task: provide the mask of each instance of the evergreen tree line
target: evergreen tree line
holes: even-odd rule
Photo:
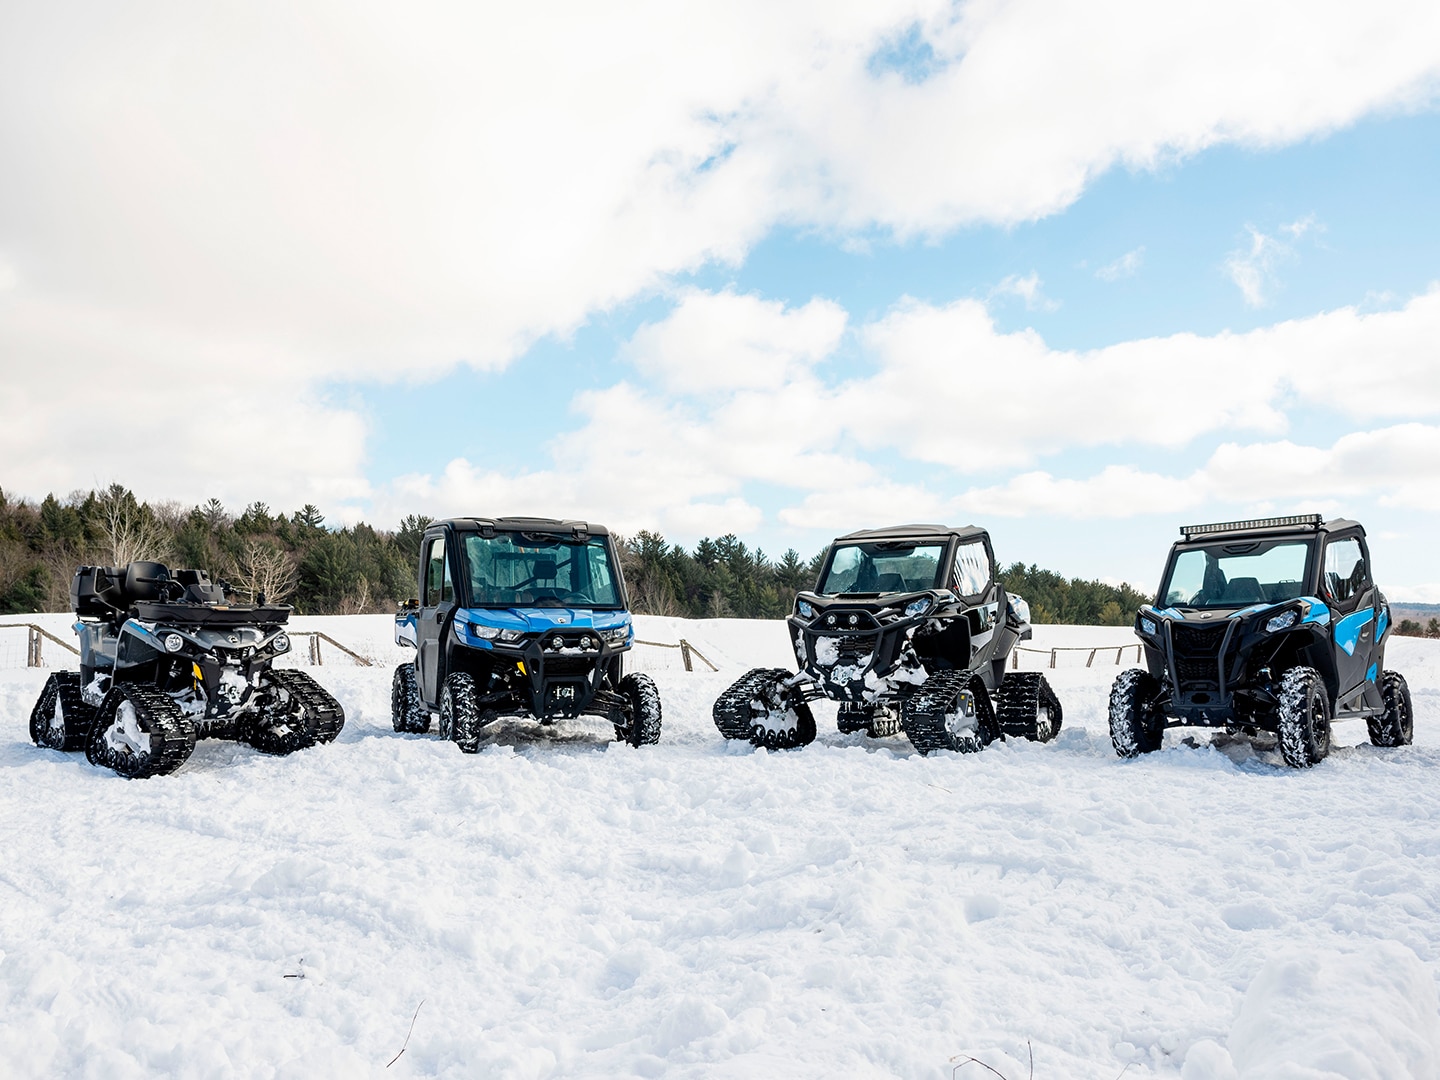
[[[430,518],[410,514],[391,532],[363,524],[329,529],[313,504],[285,515],[255,501],[236,516],[215,499],[191,508],[177,502],[143,503],[120,484],[102,490],[47,497],[38,504],[0,494],[0,614],[68,610],[70,581],[77,565],[121,565],[139,558],[204,569],[248,598],[263,593],[270,602],[290,603],[302,614],[345,614],[392,611],[398,601],[414,596],[421,539]],[[790,613],[795,592],[814,586],[825,551],[806,559],[792,548],[775,560],[732,535],[702,539],[691,551],[647,530],[616,540],[633,610],[639,613],[688,617],[780,618]],[[1075,579],[1016,562],[1000,571],[1001,583],[1029,601],[1033,622],[1126,626],[1147,597],[1129,587]]]
[[[1432,617],[1425,624],[1413,619],[1401,619],[1395,628],[1396,634],[1404,636],[1440,638],[1440,618]]]

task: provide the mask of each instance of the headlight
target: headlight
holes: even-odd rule
[[[813,619],[815,614],[815,609],[810,603],[802,599],[797,599],[796,606],[796,610],[801,617],[807,619]]]
[[[501,636],[501,632],[499,628],[477,623],[464,624],[456,622],[457,628],[463,625],[470,634],[485,640],[493,640]]]
[[[1158,626],[1152,619],[1142,616],[1140,619],[1140,628],[1143,633],[1150,636],[1156,636],[1158,632]]]
[[[905,615],[913,617],[922,615],[930,609],[933,603],[932,598],[927,596],[916,600],[907,605],[905,609]]]
[[[524,631],[512,629],[499,630],[499,641],[506,643],[512,643],[521,639],[524,635]]]
[[[608,644],[622,644],[627,640],[629,633],[629,625],[620,625],[620,626],[600,631],[602,637]]]
[[[164,635],[163,642],[166,652],[175,653],[182,649],[184,642],[180,635],[173,633]]]
[[[1267,633],[1273,633],[1284,630],[1294,625],[1299,617],[1298,611],[1291,610],[1275,616],[1266,623],[1265,629]]]
[[[1031,620],[1031,613],[1029,604],[1021,597],[1017,595],[1010,595],[1008,599],[1010,608],[1017,620],[1023,623],[1029,623]]]
[[[290,648],[290,640],[286,634],[282,633],[273,638],[272,646],[275,652],[287,652]]]

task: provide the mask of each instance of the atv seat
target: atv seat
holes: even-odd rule
[[[169,571],[162,563],[141,561],[128,563],[124,573],[124,593],[127,604],[164,601],[171,579]]]
[[[902,575],[898,573],[884,573],[876,576],[875,591],[881,593],[890,593],[906,591],[906,583]]]

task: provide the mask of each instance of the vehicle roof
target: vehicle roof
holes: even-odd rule
[[[963,540],[989,536],[986,530],[975,526],[954,527],[935,524],[908,524],[858,531],[838,537],[836,542],[845,541],[899,539],[947,539],[954,536]]]
[[[1363,536],[1366,532],[1360,523],[1351,519],[1338,518],[1316,524],[1263,525],[1243,521],[1233,522],[1234,527],[1193,535],[1182,535],[1176,546],[1202,545],[1236,537],[1256,538],[1281,537],[1305,538],[1309,536],[1319,536],[1355,529]],[[1182,526],[1182,534],[1186,532]]]
[[[580,534],[605,537],[610,534],[605,526],[581,520],[520,516],[503,517],[457,517],[434,522],[428,527],[447,526],[458,531],[476,531],[485,526],[498,531]]]

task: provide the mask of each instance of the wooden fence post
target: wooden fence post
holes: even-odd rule
[[[315,634],[310,637],[310,659],[313,666],[322,666],[321,644],[319,635]]]

